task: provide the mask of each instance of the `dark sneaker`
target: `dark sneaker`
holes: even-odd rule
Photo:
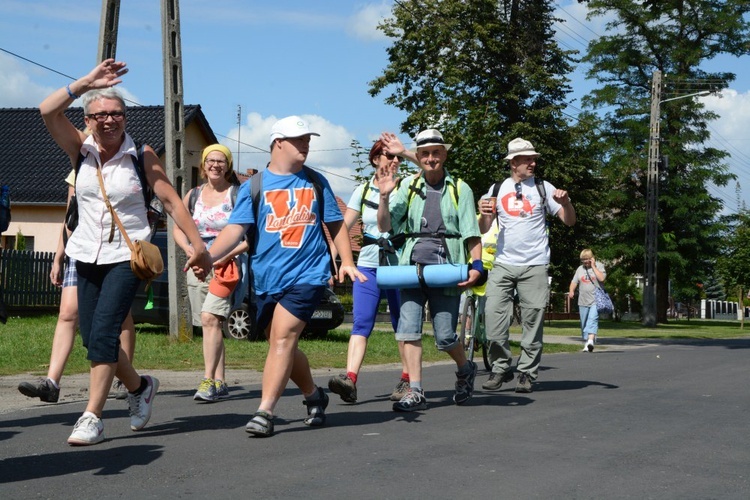
[[[399,401],[408,393],[410,388],[409,381],[402,379],[401,378],[391,395],[390,398],[391,401]]]
[[[141,430],[149,422],[152,412],[153,402],[158,390],[159,382],[157,378],[149,376],[142,376],[147,382],[147,386],[141,394],[137,395],[128,393],[129,410],[131,419],[131,430],[136,431]]]
[[[351,403],[355,403],[357,400],[357,392],[356,385],[346,374],[342,373],[337,376],[331,378],[328,383],[329,390],[334,393],[339,395],[344,402]]]
[[[60,390],[48,379],[42,379],[35,385],[27,382],[23,382],[18,385],[18,390],[27,397],[38,398],[43,402],[53,403],[58,402]]]
[[[427,409],[427,403],[422,390],[417,390],[411,389],[403,396],[401,400],[393,404],[393,410],[401,412],[421,411]]]
[[[503,383],[510,382],[515,378],[511,370],[502,374],[496,373],[494,372],[490,373],[489,379],[482,384],[482,389],[489,391],[498,391],[502,387]]]
[[[224,381],[217,379],[215,381],[215,385],[216,395],[218,399],[224,399],[229,398],[229,390],[227,385]]]
[[[198,389],[194,395],[193,399],[198,401],[213,402],[219,399],[218,398],[216,387],[214,381],[211,379],[204,378],[199,385]]]
[[[589,352],[593,352],[594,348],[594,343],[592,342],[588,342],[586,346],[586,348],[588,351]]]
[[[86,411],[78,420],[75,425],[72,433],[67,441],[68,445],[83,446],[92,445],[101,442],[104,438],[102,421],[92,413]]]
[[[119,400],[123,400],[127,398],[128,393],[127,389],[121,381],[116,379],[108,396]]]
[[[457,380],[455,384],[455,393],[453,398],[455,405],[461,405],[470,399],[473,393],[475,379],[477,371],[477,364],[471,361],[467,361],[471,367],[471,371],[466,374],[461,374],[460,372],[456,372]]]
[[[532,393],[532,381],[530,377],[524,373],[520,373],[515,391],[517,393]]]
[[[261,437],[269,437],[273,435],[274,429],[273,416],[263,411],[257,411],[246,425],[246,432]]]
[[[322,388],[318,387],[318,397],[314,400],[306,400],[302,402],[307,408],[308,417],[304,420],[304,424],[310,426],[323,426],[325,422],[325,410],[329,402],[329,398]]]

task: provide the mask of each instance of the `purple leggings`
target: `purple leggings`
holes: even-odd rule
[[[358,266],[358,270],[365,275],[368,281],[362,283],[354,279],[353,290],[353,320],[352,335],[358,335],[368,338],[373,330],[380,300],[385,295],[388,302],[393,330],[396,331],[400,314],[400,302],[399,291],[394,289],[381,290],[377,287],[376,274],[376,268],[362,267]]]

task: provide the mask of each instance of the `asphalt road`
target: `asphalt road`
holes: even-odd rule
[[[750,499],[749,367],[750,339],[746,339],[645,345],[633,340],[612,340],[593,353],[544,355],[541,374],[532,394],[515,394],[515,381],[495,394],[478,390],[466,406],[458,407],[450,402],[455,379],[451,364],[440,363],[425,368],[424,383],[430,407],[422,413],[394,413],[387,398],[398,377],[397,366],[367,371],[360,376],[358,405],[346,405],[332,394],[325,428],[308,428],[301,423],[306,411],[297,389],[288,388],[277,409],[276,436],[264,440],[246,434],[243,427],[257,406],[260,390],[257,380],[232,386],[232,399],[214,404],[198,404],[192,400],[193,389],[162,383],[150,424],[141,432],[130,432],[125,401],[109,400],[104,413],[106,442],[87,448],[71,448],[65,441],[85,406],[81,400],[55,405],[34,405],[0,413],[0,499],[45,498],[326,498],[330,499],[471,498],[524,498]],[[325,386],[329,374],[318,370],[317,381]],[[476,388],[487,378],[481,370]]]

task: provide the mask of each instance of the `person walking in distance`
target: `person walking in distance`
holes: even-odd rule
[[[579,295],[578,302],[582,336],[584,344],[583,352],[593,352],[598,332],[599,317],[595,299],[595,288],[605,281],[607,275],[604,265],[597,261],[591,249],[584,249],[580,255],[580,263],[571,281],[569,291],[569,298],[574,299],[576,287],[578,287]]]

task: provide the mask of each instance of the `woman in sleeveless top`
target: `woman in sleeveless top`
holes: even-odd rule
[[[223,340],[222,323],[228,315],[232,306],[230,286],[217,286],[213,271],[203,282],[197,279],[191,269],[187,275],[188,294],[192,312],[193,325],[202,327],[204,364],[204,374],[193,400],[209,402],[228,397],[229,393],[225,373],[225,350]],[[188,192],[183,199],[186,207],[192,211],[193,220],[206,246],[210,247],[216,237],[227,224],[233,206],[230,179],[234,179],[231,151],[221,144],[213,144],[203,149],[200,174],[205,183]],[[246,253],[248,248],[247,243],[243,241],[227,256],[216,263],[214,269],[218,268],[233,260],[239,270],[240,264],[235,258]],[[193,249],[184,233],[175,226],[174,231],[175,242],[191,257]],[[191,207],[191,195],[195,205]],[[192,191],[199,190],[196,197]]]

